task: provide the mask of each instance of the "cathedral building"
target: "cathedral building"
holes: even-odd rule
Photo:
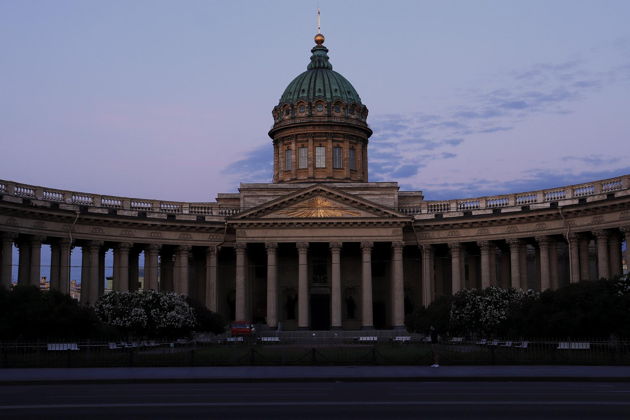
[[[175,202],[67,191],[0,180],[0,282],[10,288],[13,266],[17,265],[18,283],[40,285],[41,244],[51,245],[50,287],[71,294],[70,254],[80,250],[82,257],[80,301],[91,304],[105,291],[105,253],[113,249],[113,290],[158,289],[189,295],[229,319],[263,323],[271,329],[339,329],[404,328],[404,318],[413,308],[431,303],[437,296],[454,293],[464,288],[509,287],[543,290],[621,274],[624,246],[630,227],[630,175],[544,190],[455,200],[426,201],[420,191],[401,191],[397,182],[370,182],[368,176],[369,142],[368,109],[351,83],[333,69],[323,35],[317,33],[307,70],[290,82],[272,112],[273,183],[241,183],[238,193],[219,193],[215,202]],[[19,261],[13,261],[12,246],[19,247]],[[144,267],[139,267],[139,254],[143,254]]]

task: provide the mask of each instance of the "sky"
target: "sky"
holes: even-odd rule
[[[237,191],[240,182],[270,182],[272,175],[271,112],[288,83],[307,68],[316,28],[316,8],[321,8],[321,25],[333,67],[351,82],[370,111],[368,122],[374,132],[369,145],[369,181],[397,181],[403,190],[423,190],[426,199],[437,200],[520,192],[592,181],[630,173],[630,1],[599,0],[397,1],[306,1],[0,0],[0,179],[89,193],[180,201],[214,201],[217,193]]]

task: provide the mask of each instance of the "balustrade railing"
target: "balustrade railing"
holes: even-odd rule
[[[532,204],[548,204],[554,202],[564,205],[575,204],[577,199],[604,194],[609,194],[630,189],[630,174],[619,177],[559,188],[494,196],[442,201],[424,201],[416,205],[401,206],[398,210],[405,215],[430,214],[456,212],[473,212],[477,210],[492,209],[514,206],[526,206]],[[0,180],[0,193],[23,198],[94,207],[174,214],[187,214],[207,216],[231,216],[241,213],[240,207],[227,207],[215,202],[197,203],[151,200],[109,196],[53,189]]]

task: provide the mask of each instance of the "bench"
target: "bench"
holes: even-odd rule
[[[48,343],[47,346],[47,350],[50,351],[78,351],[79,349],[77,343]]]
[[[376,342],[378,341],[378,337],[376,336],[361,336],[357,338],[357,341],[361,343],[370,342]]]
[[[400,343],[410,343],[411,341],[411,336],[397,336],[393,338],[392,341]]]
[[[492,346],[497,346],[499,345],[499,341],[497,340],[493,340],[485,343],[487,344],[485,345]]]
[[[590,343],[588,342],[559,342],[558,345],[557,350],[589,350],[590,348]]]
[[[464,338],[462,337],[452,337],[449,343],[454,344],[459,344],[463,343]]]
[[[264,343],[279,343],[280,341],[280,337],[274,336],[262,336],[264,337],[260,337],[259,340],[260,341]]]
[[[513,348],[518,348],[527,349],[528,347],[529,342],[528,341],[524,341],[514,345]]]
[[[225,341],[225,342],[230,343],[244,342],[244,337],[242,336],[239,336],[235,337],[227,337]]]
[[[511,341],[506,341],[501,343],[498,345],[501,347],[512,347],[513,342]]]

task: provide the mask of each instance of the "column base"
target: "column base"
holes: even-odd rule
[[[407,332],[406,327],[403,325],[399,325],[401,326],[393,326],[392,329],[393,331],[400,332]]]
[[[342,327],[340,326],[331,326],[330,330],[337,331],[343,330],[342,329]]]
[[[361,330],[374,330],[374,326],[361,326]]]
[[[308,327],[298,327],[297,329],[300,331],[307,331],[311,329]]]

